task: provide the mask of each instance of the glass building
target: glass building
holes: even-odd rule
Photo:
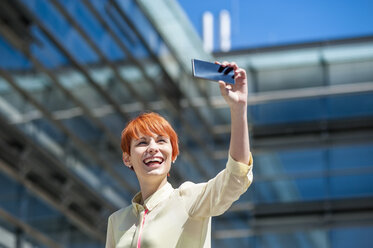
[[[202,182],[212,177],[225,166],[229,143],[230,123],[229,111],[215,83],[197,80],[191,76],[191,59],[235,61],[247,71],[249,79],[249,124],[254,162],[254,184],[224,215],[212,219],[212,247],[319,247],[323,248],[350,247],[371,247],[373,228],[373,37],[364,37],[251,49],[212,54],[204,51],[202,41],[175,0],[16,0],[2,0],[0,7],[0,247],[104,247],[107,219],[112,212],[129,204],[138,187],[135,175],[121,164],[120,134],[127,121],[142,111],[156,111],[167,117],[179,134],[181,154],[171,171],[170,181],[175,188],[185,181]]]

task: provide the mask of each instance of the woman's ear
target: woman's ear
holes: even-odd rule
[[[130,161],[130,155],[127,153],[122,153],[122,156],[123,162],[125,165],[126,166],[129,168],[133,167],[132,166],[131,162]]]

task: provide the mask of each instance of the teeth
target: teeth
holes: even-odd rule
[[[149,158],[144,160],[144,163],[159,162],[160,163],[164,160],[161,158],[156,157],[152,158]]]

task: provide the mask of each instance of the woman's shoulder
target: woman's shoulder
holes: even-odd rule
[[[116,211],[109,216],[109,218],[113,219],[124,218],[129,214],[132,212],[132,205],[129,205],[129,206],[122,208]]]

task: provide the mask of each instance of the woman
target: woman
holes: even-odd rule
[[[178,141],[176,133],[167,121],[162,117],[154,113],[143,114],[132,120],[122,132],[122,147],[124,164],[135,172],[139,182],[141,191],[135,195],[130,206],[119,210],[109,217],[107,234],[106,247],[163,247],[211,247],[211,217],[224,213],[239,196],[246,191],[252,181],[252,160],[250,151],[247,118],[247,81],[246,72],[234,63],[225,62],[220,65],[232,67],[235,75],[235,84],[231,86],[219,80],[221,93],[230,108],[231,116],[231,136],[228,161],[225,169],[214,178],[205,183],[196,184],[189,182],[183,183],[179,188],[175,189],[167,182],[167,176],[171,167],[171,163],[175,161],[178,154]]]

